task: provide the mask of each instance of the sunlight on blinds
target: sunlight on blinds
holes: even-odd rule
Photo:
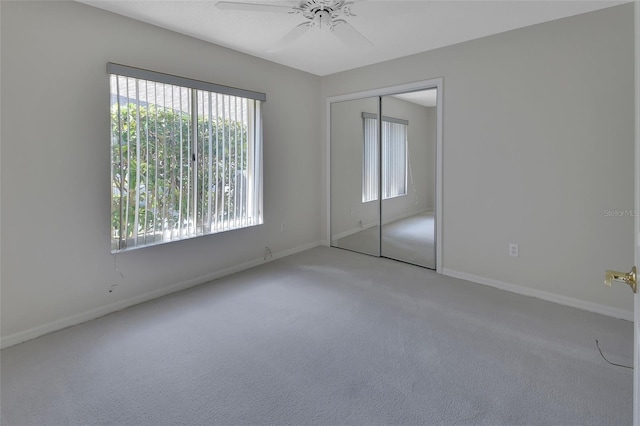
[[[111,74],[111,209],[112,251],[116,251],[172,241],[255,225],[262,223],[261,211],[261,144],[260,101],[253,99]]]
[[[382,126],[382,199],[386,199],[406,194],[407,180],[407,164],[408,122],[400,120],[383,117]],[[364,129],[364,149],[362,198],[363,202],[378,200],[378,184],[379,180],[378,173],[379,166],[378,159],[378,148],[377,141],[378,125],[377,116],[373,114],[363,113]]]

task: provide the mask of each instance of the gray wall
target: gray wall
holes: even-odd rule
[[[621,285],[608,290],[602,283],[605,269],[628,270],[633,263],[633,216],[611,216],[612,212],[634,209],[634,85],[633,4],[626,4],[608,9],[542,24],[325,77],[322,81],[324,98],[439,77],[444,77],[443,178],[443,265],[445,269],[499,282],[631,312],[633,301],[628,289]],[[509,242],[520,244],[520,258],[508,257]]]
[[[105,312],[179,283],[194,284],[211,274],[263,257],[265,245],[275,253],[318,242],[322,238],[319,211],[321,189],[320,88],[320,78],[74,2],[2,2],[1,6],[2,116],[2,213],[1,318],[3,338],[19,332],[68,324],[69,319],[84,318],[83,314]],[[115,270],[109,242],[110,181],[109,158],[109,83],[105,65],[109,61],[267,93],[264,111],[264,225],[256,227],[118,254],[117,265],[124,278]],[[107,292],[115,282],[115,292]]]

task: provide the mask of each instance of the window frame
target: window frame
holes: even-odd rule
[[[262,103],[266,101],[266,94],[108,62],[107,71],[110,80],[111,150],[110,158],[111,170],[111,252],[116,253],[259,225],[263,223],[263,176]],[[149,163],[145,173],[146,181],[137,178],[132,186],[130,176],[131,158],[127,157],[127,181],[125,185],[122,153],[124,145],[121,117],[121,103],[122,93],[118,85],[121,78],[133,79],[136,85],[135,98],[131,97],[127,87],[126,106],[128,115],[131,103],[136,107],[136,151],[139,155],[142,133],[146,139],[148,156],[150,128],[141,131],[140,110],[142,103],[138,88],[141,81],[146,86],[154,82],[154,97],[159,83],[164,93],[167,86],[180,89],[180,99],[187,93],[188,104],[185,112],[181,101],[178,113],[180,120],[180,135],[176,138],[179,142],[180,160],[171,165],[180,169],[179,183],[181,201],[183,185],[193,190],[193,200],[187,197],[186,208],[187,213],[183,219],[182,200],[178,206],[178,232],[166,225],[167,217],[163,216],[158,229],[154,218],[152,240],[147,243],[147,208]],[[234,127],[235,166],[232,171],[230,160],[228,165],[229,177],[233,171],[233,192],[229,191],[222,175],[224,190],[218,191],[218,162],[230,155],[232,134],[230,125]],[[129,235],[128,223],[130,212],[123,213],[124,203],[123,198],[114,194],[128,193],[133,187],[136,191],[133,236]],[[141,191],[145,195],[144,240],[139,243],[140,233],[138,207]],[[229,140],[222,138],[223,156],[218,155],[218,135],[221,117],[223,135],[229,127]],[[211,142],[214,138],[216,146],[215,167],[215,184],[210,187],[214,159]],[[161,108],[166,112],[168,104],[151,103],[145,93],[145,107],[153,105],[156,111]],[[114,136],[113,99],[115,95],[118,115],[117,131]],[[212,94],[216,100],[216,125],[212,128]],[[211,192],[215,192],[216,215],[212,222]],[[119,222],[114,219],[115,198],[118,198],[120,213]],[[188,115],[186,140],[182,135],[183,115]],[[222,202],[221,220],[218,220],[218,195],[221,191]],[[199,205],[206,197],[208,202],[208,225],[205,219],[205,204]],[[120,171],[120,188],[115,185],[114,171]],[[152,146],[155,152],[160,148],[157,134]],[[209,143],[208,165],[204,161],[207,139]],[[176,215],[171,205],[165,208],[165,214]],[[165,195],[164,204],[174,203],[175,199]],[[200,159],[203,176],[199,179],[198,172]],[[209,136],[204,135],[208,117]],[[155,156],[155,168],[160,168],[159,159]],[[233,210],[223,210],[230,205],[233,197]],[[236,115],[231,117],[232,99]],[[114,155],[114,149],[121,154],[119,158]],[[140,174],[139,157],[136,172]],[[112,92],[115,78],[117,90]],[[224,117],[224,111],[229,109],[228,117]],[[239,184],[241,189],[239,196],[236,190]],[[223,205],[227,192],[227,206]],[[237,127],[240,123],[243,127],[238,132]],[[175,113],[173,102],[170,112]],[[153,215],[158,216],[156,205]],[[184,148],[189,155],[183,157]],[[157,196],[158,184],[154,181]],[[184,218],[186,222],[184,228],[181,222]],[[223,117],[219,116],[220,108],[223,112]],[[167,190],[166,186],[161,188],[161,192]],[[240,155],[240,170],[237,160]],[[237,204],[243,195],[242,204]],[[241,215],[238,219],[238,205]],[[238,179],[239,170],[243,175]],[[215,128],[215,138],[211,132]],[[199,184],[202,196],[198,193]],[[165,174],[167,165],[163,164]],[[222,98],[222,105],[217,104]],[[188,173],[183,174],[184,167]],[[205,172],[209,178],[206,182]],[[200,144],[202,153],[198,151]]]

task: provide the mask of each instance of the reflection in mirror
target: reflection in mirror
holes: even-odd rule
[[[378,156],[379,148],[375,134],[369,144],[365,144],[365,129],[363,113],[378,115],[379,97],[370,98],[332,103],[330,113],[331,130],[330,143],[331,221],[331,246],[338,247],[376,256],[380,256],[380,241],[379,220],[380,208],[377,198],[377,182],[379,178],[377,172]]]
[[[422,91],[382,97],[382,221],[381,256],[435,269],[436,265],[435,246],[435,213],[436,141],[436,88]]]

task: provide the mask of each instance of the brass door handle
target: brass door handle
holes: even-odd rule
[[[605,285],[611,287],[613,281],[620,281],[624,282],[629,285],[635,294],[637,290],[636,273],[636,267],[634,266],[629,273],[618,272],[618,271],[607,270],[605,276]]]

